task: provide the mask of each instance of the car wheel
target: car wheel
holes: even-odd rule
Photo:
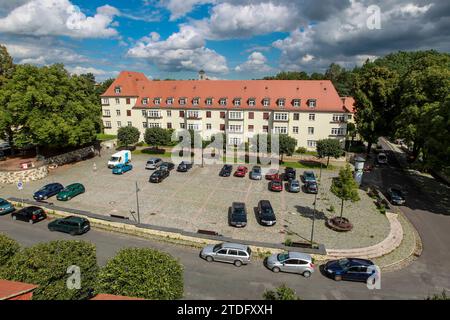
[[[70,201],[71,199],[71,197],[68,197],[67,200]]]
[[[309,271],[304,271],[306,272],[302,272],[304,273],[302,274],[305,278],[309,278],[311,276],[311,272]]]
[[[335,275],[334,278],[335,281],[341,281],[342,280],[342,276],[338,275]]]
[[[12,218],[14,221],[18,219],[17,218],[16,216],[12,216]]]
[[[206,259],[206,261],[211,262],[215,261],[214,260],[212,256],[207,256]]]
[[[45,196],[44,195],[43,200],[47,200],[48,198],[49,197]]]
[[[271,270],[275,273],[279,273],[280,271],[281,270],[277,267],[275,267]]]
[[[34,224],[34,222],[31,218],[28,222],[31,224]]]
[[[242,262],[240,260],[236,260],[235,262],[234,260],[234,265],[237,267],[241,267],[242,266]]]

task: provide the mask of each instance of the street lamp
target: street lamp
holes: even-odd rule
[[[137,180],[136,183],[136,198],[137,208],[138,224],[140,224],[140,211],[139,200],[138,193],[140,190],[138,187]]]
[[[355,170],[354,177],[359,186],[360,184],[361,186],[363,174],[365,161],[366,161],[365,159],[359,156],[354,159],[355,163]]]

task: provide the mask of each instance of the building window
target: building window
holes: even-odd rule
[[[343,115],[336,114],[334,115],[333,116],[333,120],[331,121],[336,122],[345,122],[345,115],[341,114]]]
[[[111,115],[110,114],[110,110],[103,110],[103,116],[106,117],[110,117]]]
[[[270,116],[269,113],[265,112],[264,114],[263,112],[263,119],[265,120],[269,120]]]
[[[256,99],[252,98],[248,101],[249,106],[254,107],[256,104]]]
[[[229,139],[229,144],[232,145],[236,146],[242,144],[242,140],[243,139],[234,137]]]
[[[154,101],[155,106],[156,105],[160,105],[161,101],[161,99],[159,98],[155,98]]]
[[[206,105],[211,106],[213,103],[213,99],[211,98],[207,98],[206,101]]]
[[[148,103],[148,98],[143,98],[142,100],[142,104],[145,105],[149,104]]]
[[[188,111],[188,114],[187,115],[189,119],[200,119],[200,115],[199,111]]]
[[[234,101],[234,106],[237,107],[241,106],[241,99],[239,98],[235,98]]]
[[[109,128],[107,129],[111,128],[111,122],[109,121],[105,121],[105,128]]]
[[[131,121],[127,121],[129,122],[127,123],[129,127],[132,127],[132,122]]]
[[[315,114],[309,114],[309,120],[311,121],[315,121]]]
[[[298,121],[299,119],[299,113],[294,113],[293,117],[295,121]]]
[[[144,129],[148,128],[148,126],[147,122],[143,122],[143,127]]]
[[[219,104],[222,106],[226,106],[227,104],[227,99],[226,98],[222,98],[219,100]]]
[[[160,123],[149,123],[148,126],[150,128],[154,128],[159,127],[157,128],[161,127]]]
[[[226,113],[224,112],[220,112],[220,118],[225,119],[226,117]]]
[[[107,98],[103,98],[102,100],[102,104],[105,105],[109,105],[109,99]]]
[[[172,129],[172,123],[168,122],[170,123],[167,123],[167,129]]]
[[[254,130],[254,125],[248,125],[248,130],[249,132],[253,132]]]
[[[121,116],[121,111],[120,110],[116,110],[116,114],[117,116]]]
[[[313,135],[314,133],[314,127],[308,127],[308,133],[309,135]]]
[[[348,120],[352,120],[353,116],[351,115],[347,115],[347,118]]]
[[[120,104],[120,99],[118,98],[116,98],[115,101],[116,104]]]
[[[294,134],[298,134],[299,132],[299,127],[298,126],[294,126],[293,128],[293,132]]]
[[[309,108],[315,108],[317,104],[315,99],[310,99],[309,101],[308,99],[308,104]]]
[[[173,103],[173,98],[168,98],[166,101],[167,105],[172,105]]]
[[[115,87],[115,92],[116,94],[120,94],[121,92],[121,87],[119,86],[117,87]]]
[[[242,126],[240,125],[229,125],[228,127],[228,131],[231,133],[241,133],[242,131]]]
[[[313,140],[308,140],[307,142],[307,146],[310,148],[315,148],[317,144],[317,141]]]
[[[274,129],[274,133],[277,134],[287,134],[288,132],[288,131],[287,127],[275,127]]]
[[[206,129],[209,130],[213,129],[212,128],[212,125],[209,123],[206,124]]]
[[[263,127],[263,131],[264,133],[268,133],[269,129],[269,127],[265,125]]]
[[[263,100],[263,106],[265,107],[269,107],[270,105],[270,99],[266,98],[264,99]]]
[[[142,110],[142,115],[143,117],[147,117],[147,110]]]
[[[186,103],[186,98],[182,98],[180,99],[179,100],[179,104],[181,105],[185,105]]]
[[[331,135],[336,136],[344,136],[346,131],[345,128],[332,128]]]
[[[131,110],[127,110],[127,116],[131,116]]]
[[[120,127],[118,128],[122,127],[121,121],[117,121],[117,127]]]
[[[185,116],[185,112],[183,111],[179,111],[179,117],[184,118]]]
[[[275,113],[274,118],[277,121],[287,121],[289,116],[288,113]]]
[[[248,117],[249,115],[249,119],[254,119],[254,112],[249,112]]]
[[[243,119],[243,113],[241,112],[234,111],[230,111],[229,114],[229,119],[234,120],[239,120]]]
[[[180,127],[181,129],[185,129],[185,123],[180,123]]]
[[[193,105],[195,106],[199,105],[200,98],[194,98],[193,101]]]
[[[293,106],[296,107],[300,107],[300,104],[301,100],[299,99],[294,99],[293,102]]]
[[[278,102],[278,106],[280,107],[284,107],[285,105],[285,99],[279,99]]]
[[[225,131],[225,124],[220,124],[220,129],[221,131]]]
[[[151,110],[148,112],[148,116],[151,118],[157,118],[161,117],[160,112],[159,110]]]
[[[211,111],[206,111],[206,118],[211,118]]]
[[[126,98],[126,103],[127,105],[131,104],[131,99],[130,98]]]

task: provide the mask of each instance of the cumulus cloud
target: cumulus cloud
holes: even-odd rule
[[[207,4],[215,3],[215,0],[161,0],[159,5],[166,7],[171,13],[170,20],[176,20],[184,16],[188,13],[192,11],[195,7],[200,5]]]
[[[267,64],[267,58],[260,52],[255,51],[248,57],[247,61],[240,65],[235,68],[235,71],[240,72],[247,72],[252,74],[263,73],[269,73],[275,71],[272,67]]]
[[[115,8],[107,5],[97,8],[97,13],[93,16],[86,16],[78,7],[74,5],[68,0],[32,0],[14,9],[5,17],[0,19],[0,32],[13,34],[39,36],[67,36],[75,38],[106,38],[115,36],[119,33],[112,27],[114,17],[121,13]]]

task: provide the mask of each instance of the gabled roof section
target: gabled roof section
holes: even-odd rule
[[[126,71],[122,71],[116,79],[101,97],[136,97],[141,96],[150,82],[150,80],[142,73],[138,72]],[[122,88],[119,94],[114,91],[118,87]]]
[[[341,98],[344,104],[344,108],[346,112],[354,113],[356,112],[355,107],[355,99],[352,97],[343,97]]]
[[[20,295],[27,293],[33,290],[38,287],[37,285],[19,282],[0,279],[0,300],[4,300],[13,298]]]

